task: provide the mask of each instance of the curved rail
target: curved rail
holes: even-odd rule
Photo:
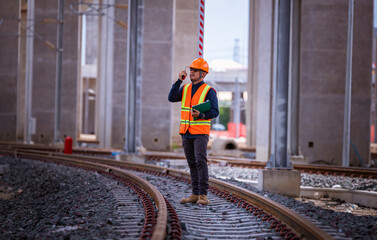
[[[13,154],[20,157],[31,158],[43,159],[47,157],[54,162],[62,162],[66,164],[70,164],[81,167],[85,168],[89,168],[100,171],[104,171],[118,177],[127,179],[127,180],[136,184],[146,192],[152,197],[158,210],[158,215],[154,229],[151,239],[156,240],[165,239],[166,235],[166,231],[168,216],[168,211],[167,206],[165,200],[163,196],[157,189],[157,188],[142,178],[118,168],[100,163],[92,161],[87,161],[83,160],[81,156],[69,155],[64,155],[60,153],[45,152],[41,151],[31,150],[6,150],[0,149],[0,152],[9,154]]]
[[[229,193],[261,208],[269,212],[270,214],[279,219],[290,227],[305,239],[334,239],[330,235],[298,214],[292,211],[288,208],[269,199],[253,192],[216,179],[210,178],[209,183],[210,187],[216,188]],[[106,167],[115,172],[122,171],[109,165],[117,166],[127,168],[133,168],[141,170],[157,171],[158,172],[173,175],[171,176],[181,177],[186,179],[190,179],[189,173],[174,169],[170,169],[153,165],[143,164],[112,160],[103,158],[79,155],[65,155],[67,154],[48,152],[19,150],[14,154],[21,155],[25,155],[38,152],[40,157],[41,155],[48,156],[54,156],[69,161],[73,158],[82,163],[89,161],[92,161],[98,164],[103,164],[102,167]]]
[[[336,175],[365,178],[377,179],[377,169],[373,168],[349,167],[322,165],[293,164],[294,169],[311,174]],[[211,163],[218,163],[233,166],[262,169],[266,167],[266,162],[248,160],[240,158],[222,157],[217,157],[209,156],[207,160]],[[3,148],[13,150],[19,149],[48,151],[57,152],[63,152],[63,148],[61,147],[48,146],[40,144],[31,145],[11,142],[4,142],[0,141],[0,147]],[[148,151],[142,154],[148,160],[173,159],[185,159],[185,155],[169,152]],[[113,152],[119,152],[119,150],[88,148],[73,147],[73,153],[77,153],[91,155],[106,155],[111,156]]]

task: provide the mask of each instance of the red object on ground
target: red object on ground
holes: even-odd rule
[[[372,142],[373,144],[375,136],[374,135],[375,130],[374,129],[374,125],[371,125],[370,128],[370,142]]]
[[[228,130],[223,131],[213,130],[212,129],[210,133],[214,136],[219,137],[226,137],[235,138],[236,136],[236,124],[231,122],[229,122],[228,125]],[[241,123],[239,123],[239,137],[246,137],[246,125]]]
[[[64,153],[67,154],[72,154],[72,149],[73,139],[69,136],[68,135],[65,139],[64,149]]]
[[[229,121],[228,126],[229,137],[234,137],[232,138],[236,137],[237,128],[235,123],[230,122]],[[241,137],[246,137],[246,126],[244,124],[240,123],[238,125],[239,127],[238,132],[239,132],[238,136]]]

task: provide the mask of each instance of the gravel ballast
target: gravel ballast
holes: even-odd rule
[[[377,192],[377,179],[355,178],[348,177],[344,176],[329,176],[305,173],[301,173],[301,186],[319,187],[326,188],[339,188],[357,190],[373,191]],[[209,174],[213,176],[223,178],[233,179],[240,178],[238,179],[257,181],[258,179],[258,170],[246,168],[225,166],[211,165],[209,168]],[[188,168],[185,169],[188,171]]]
[[[117,181],[94,172],[89,172],[81,169],[37,161],[2,157],[0,160],[0,164],[9,164],[10,170],[0,177],[0,239],[120,239],[122,235],[113,231],[114,226],[119,225],[118,218],[119,214],[116,209],[114,197],[110,190],[121,187]]]
[[[258,178],[258,170],[236,167],[226,167],[211,165],[209,168],[210,177],[218,178],[250,190],[269,198],[289,208],[318,221],[325,226],[329,226],[353,239],[358,239],[373,240],[377,239],[377,216],[359,216],[346,212],[337,212],[333,210],[325,209],[315,206],[312,201],[306,202],[302,202],[295,199],[259,190],[250,184],[238,181],[236,179],[256,181]],[[337,176],[327,176],[302,173],[301,176],[301,185],[314,187],[337,188],[372,191],[377,191],[377,179],[372,179],[356,178]]]
[[[324,226],[328,226],[340,232],[353,239],[377,240],[377,215],[372,215],[358,216],[348,212],[339,212],[332,210],[319,207],[314,205],[313,201],[308,201],[304,202],[291,198],[259,190],[245,180],[254,181],[258,181],[258,170],[248,168],[224,166],[213,164],[209,165],[209,173],[210,177],[216,178],[250,190],[273,200],[285,206],[319,222]],[[377,179],[372,179],[356,178],[337,176],[328,176],[313,174],[301,173],[301,185],[305,186],[331,188],[340,188],[358,190],[377,191]],[[342,205],[360,208],[362,208],[352,203],[342,203]],[[180,170],[190,171],[187,167],[180,167]]]
[[[0,239],[120,239],[125,236],[119,232],[113,230],[121,225],[112,190],[122,187],[117,181],[99,174],[75,168],[37,161],[4,157],[0,157],[0,164],[9,164],[9,171],[0,176]],[[210,166],[210,176],[225,178],[232,183],[263,195],[300,213],[310,217],[354,239],[377,239],[377,216],[356,216],[350,213],[334,211],[317,207],[309,202],[303,202],[290,198],[258,190],[250,184],[239,182],[234,179],[244,179],[253,180],[257,178],[257,170],[232,167]],[[309,174],[302,174],[301,183],[321,186],[325,182],[330,187],[339,185],[356,189],[375,191],[375,180],[343,177],[324,176]]]

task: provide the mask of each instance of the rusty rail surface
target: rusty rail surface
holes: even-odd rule
[[[301,216],[286,207],[256,193],[216,179],[210,178],[209,183],[210,187],[219,189],[261,208],[284,223],[291,228],[305,239],[334,239],[329,234]],[[75,154],[69,155],[56,152],[47,152],[32,150],[26,150],[18,150],[8,151],[8,153],[12,153],[17,155],[26,157],[36,155],[40,157],[55,157],[59,159],[63,159],[68,162],[72,161],[73,162],[85,165],[90,161],[93,164],[100,164],[101,169],[105,168],[109,171],[117,172],[118,175],[123,171],[111,166],[116,166],[120,167],[151,171],[155,171],[166,174],[187,179],[191,179],[189,173],[174,169],[170,169],[158,166],[145,164],[141,164],[124,161],[119,161],[103,158],[90,156],[78,155]],[[165,225],[159,228],[165,232],[166,226],[166,222]],[[164,200],[156,197],[156,201],[161,202]],[[158,207],[166,209],[166,204],[162,207]],[[0,153],[5,151],[0,149]],[[163,217],[166,218],[166,212]]]

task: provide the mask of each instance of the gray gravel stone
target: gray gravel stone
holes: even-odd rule
[[[10,171],[0,178],[0,184],[3,188],[12,189],[13,197],[8,199],[0,198],[0,239],[118,239],[122,237],[112,232],[114,226],[120,225],[116,220],[119,214],[116,210],[116,204],[111,193],[105,183],[114,180],[101,175],[76,168],[30,160],[2,157],[0,160],[0,164],[10,164]]]
[[[258,180],[258,170],[238,167],[223,166],[212,164],[209,167],[209,175],[212,177],[217,178],[248,189],[260,194],[292,209],[302,213],[317,220],[326,226],[330,226],[340,232],[344,232],[346,236],[351,237],[354,239],[377,240],[377,216],[359,216],[344,212],[336,212],[332,210],[322,208],[315,206],[313,202],[301,202],[294,199],[271,193],[258,190],[250,184],[236,180],[240,179],[256,181]],[[377,180],[375,179],[356,178],[336,176],[328,176],[303,173],[301,175],[301,185],[305,186],[335,188],[339,188],[372,191],[377,191]],[[188,169],[184,169],[185,171],[189,171]]]

